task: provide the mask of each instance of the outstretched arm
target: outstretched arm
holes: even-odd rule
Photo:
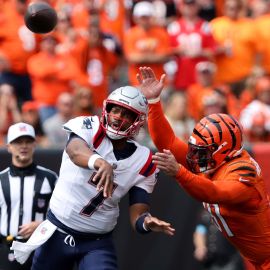
[[[158,168],[162,170],[169,175],[175,177],[179,184],[184,188],[186,192],[199,201],[209,203],[219,203],[236,204],[245,202],[253,199],[255,203],[260,201],[260,195],[254,187],[248,186],[238,181],[219,181],[214,182],[207,178],[202,175],[198,175],[194,174],[188,170],[183,166],[177,162],[175,158],[169,150],[165,150],[161,153],[156,153],[153,157],[153,161],[157,166]]]
[[[164,87],[165,73],[161,76],[160,80],[157,79],[152,69],[148,67],[140,67],[138,75],[137,73],[137,78],[140,84],[139,87],[141,91],[145,96],[148,100],[149,104],[148,123],[149,132],[152,139],[159,151],[163,151],[163,149],[170,149],[170,150],[181,164],[186,165],[187,144],[176,137],[169,123],[165,117],[159,99],[161,92]]]

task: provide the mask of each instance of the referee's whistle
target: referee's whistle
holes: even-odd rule
[[[14,238],[12,235],[9,235],[6,237],[6,241],[11,242],[15,239]]]

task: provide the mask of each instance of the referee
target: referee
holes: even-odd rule
[[[0,172],[0,270],[30,270],[31,266],[31,257],[26,263],[22,265],[16,262],[13,253],[10,249],[13,240],[22,241],[26,241],[31,235],[36,228],[45,218],[47,212],[49,201],[57,179],[57,175],[53,171],[37,165],[33,161],[34,150],[36,145],[34,128],[30,125],[25,123],[18,123],[9,127],[7,138],[7,148],[12,157],[12,161],[11,166]]]

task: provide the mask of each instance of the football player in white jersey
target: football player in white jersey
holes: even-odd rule
[[[64,126],[69,135],[68,143],[63,155],[59,178],[50,202],[50,208],[47,218],[55,227],[51,237],[36,250],[33,262],[32,270],[57,270],[61,269],[70,270],[76,262],[78,270],[117,270],[117,261],[112,238],[112,233],[116,225],[119,212],[119,200],[129,192],[130,210],[130,217],[133,228],[140,233],[162,232],[168,235],[174,235],[174,228],[168,223],[152,216],[149,212],[149,196],[152,192],[156,182],[156,175],[158,170],[152,162],[152,155],[149,149],[132,140],[146,120],[148,107],[146,99],[137,88],[126,86],[114,90],[104,102],[102,117],[95,116],[87,117],[81,116],[67,122]],[[40,234],[46,234],[48,228],[40,226]]]

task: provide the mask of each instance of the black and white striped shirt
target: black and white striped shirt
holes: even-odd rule
[[[45,219],[51,195],[57,180],[57,174],[50,170],[38,165],[32,164],[25,168],[19,168],[12,165],[4,170],[0,172],[0,208],[1,212],[0,219],[0,235],[5,236],[11,235],[15,238],[18,234],[19,226],[29,223],[32,221],[42,221]]]

